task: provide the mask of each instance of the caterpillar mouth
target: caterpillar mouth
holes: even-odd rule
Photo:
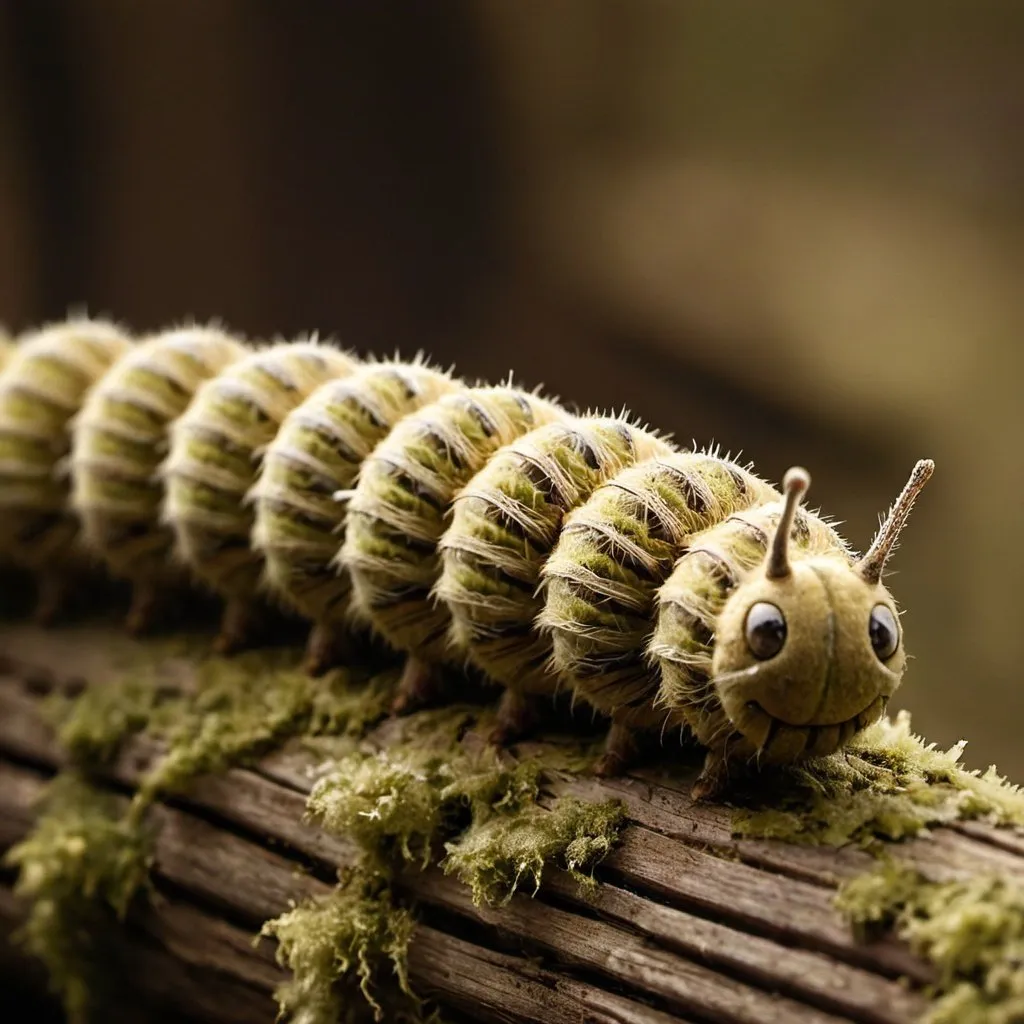
[[[865,709],[841,723],[820,725],[812,724],[796,726],[772,716],[757,701],[748,701],[744,706],[742,720],[736,723],[739,734],[755,748],[757,760],[766,763],[785,763],[805,757],[824,756],[842,748],[856,734],[878,719],[885,712],[889,697],[879,695]]]

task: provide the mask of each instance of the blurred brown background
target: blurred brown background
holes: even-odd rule
[[[364,351],[425,350],[471,377],[516,373],[582,406],[625,406],[679,437],[741,449],[774,480],[794,461],[813,471],[813,501],[847,522],[847,536],[862,548],[917,457],[935,457],[939,469],[911,522],[891,583],[903,606],[913,662],[900,695],[921,730],[943,744],[969,736],[969,760],[1023,777],[1024,552],[1017,508],[1024,495],[1021,334],[1024,330],[1024,4],[1005,2],[616,0],[278,3],[271,0],[11,0],[0,8],[0,318],[15,330],[82,305],[147,330],[188,316],[217,317],[254,336],[318,329]]]

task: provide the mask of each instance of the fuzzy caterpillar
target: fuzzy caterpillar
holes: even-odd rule
[[[631,464],[673,452],[671,444],[623,417],[586,416],[569,417],[539,428],[498,451],[457,496],[452,508],[452,520],[440,543],[443,568],[434,593],[452,614],[451,647],[466,654],[470,662],[505,687],[496,737],[506,740],[521,730],[529,716],[529,697],[553,694],[559,680],[551,667],[552,648],[550,635],[534,628],[534,620],[544,607],[538,588],[542,567],[552,551],[566,514],[587,500],[595,489]]]
[[[310,653],[316,654],[350,612],[408,656],[398,704],[420,696],[431,665],[469,661],[506,689],[504,724],[515,727],[520,696],[564,686],[613,719],[601,770],[618,770],[630,758],[638,729],[685,728],[709,751],[697,794],[713,794],[735,762],[783,762],[831,753],[882,713],[906,665],[898,614],[880,575],[933,464],[921,460],[863,558],[856,559],[828,521],[799,507],[810,480],[801,469],[788,473],[782,493],[718,452],[682,452],[622,418],[571,415],[550,401],[509,386],[468,388],[418,362],[364,365],[327,346],[301,342],[249,352],[222,336],[218,355],[181,377],[174,331],[135,347],[111,325],[77,321],[23,339],[0,374],[0,535],[10,555],[41,572],[74,567],[76,525],[61,465],[74,419],[73,500],[86,536],[117,572],[146,565],[146,576],[174,572],[153,508],[164,486],[160,518],[174,538],[175,556],[227,601],[219,646],[238,644],[261,585],[314,622]],[[128,509],[138,516],[130,527],[116,521]],[[170,452],[152,479],[167,434]]]
[[[501,447],[534,428],[567,415],[557,404],[510,385],[461,389],[402,419],[364,462],[348,506],[348,515],[340,562],[352,579],[354,613],[396,648],[409,654],[398,701],[399,705],[415,700],[433,662],[453,660],[448,644],[450,617],[445,607],[430,596],[441,572],[438,544],[445,527],[445,517],[456,494]]]
[[[116,578],[129,579],[133,585],[133,605],[128,617],[129,630],[135,632],[149,626],[158,597],[178,591],[187,580],[186,570],[169,559],[174,535],[159,519],[163,490],[156,474],[167,453],[169,426],[183,414],[200,384],[245,354],[245,346],[216,328],[189,327],[170,331],[141,342],[119,359],[92,389],[74,422],[71,461],[72,490],[71,503],[81,522],[83,541]]]
[[[38,619],[48,621],[58,613],[66,585],[86,568],[87,561],[77,544],[77,523],[68,504],[69,486],[64,460],[70,448],[69,423],[79,410],[88,391],[104,373],[132,345],[128,336],[112,323],[81,318],[43,328],[22,338],[10,353],[0,375],[0,556],[33,571],[39,582]]]
[[[350,584],[347,574],[334,564],[342,539],[347,504],[335,493],[352,490],[361,466],[377,444],[387,436],[401,418],[463,386],[449,375],[417,361],[386,361],[363,366],[349,376],[325,383],[289,414],[265,453],[259,479],[254,489],[255,521],[251,542],[265,559],[265,583],[271,592],[314,623],[307,649],[307,668],[315,674],[324,671],[336,659],[349,609]]]
[[[169,455],[161,471],[166,486],[162,517],[174,534],[176,555],[187,565],[192,574],[227,601],[216,648],[223,653],[242,645],[250,632],[262,570],[262,555],[249,544],[254,517],[248,496],[256,480],[259,459],[288,414],[324,382],[351,374],[359,364],[349,355],[312,339],[278,344],[249,353],[200,386],[184,414],[171,426]]]

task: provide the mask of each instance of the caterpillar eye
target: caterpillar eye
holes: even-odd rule
[[[888,660],[896,651],[899,641],[899,629],[895,616],[889,607],[884,604],[878,604],[871,611],[868,628],[871,645],[877,657],[883,661]]]
[[[777,655],[783,648],[787,635],[787,626],[782,611],[770,602],[756,602],[748,611],[745,627],[746,640],[751,653],[760,660],[767,660]]]

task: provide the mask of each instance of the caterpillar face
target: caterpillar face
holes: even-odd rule
[[[807,752],[830,753],[880,716],[900,681],[906,661],[895,603],[882,584],[865,581],[854,568],[835,558],[822,557],[795,560],[787,576],[775,580],[759,570],[730,597],[720,617],[712,663],[712,683],[730,721],[759,756],[770,761],[790,761]]]
[[[782,762],[831,753],[880,716],[900,680],[906,661],[895,603],[880,581],[881,569],[916,496],[932,472],[932,463],[921,462],[867,554],[857,562],[829,525],[796,507],[810,479],[801,469],[787,475],[785,504],[772,503],[733,517],[695,537],[661,592],[658,623],[649,651],[663,670],[658,706],[678,710],[703,744],[726,757],[750,757],[762,762]]]

